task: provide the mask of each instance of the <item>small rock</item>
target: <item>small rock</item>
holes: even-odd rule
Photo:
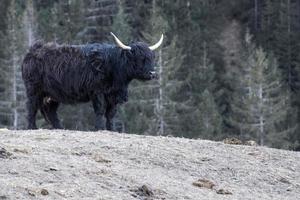
[[[218,194],[231,195],[232,195],[232,192],[228,191],[229,190],[220,189],[218,190],[216,190],[217,195]]]
[[[35,191],[28,189],[27,188],[27,193],[31,196],[36,196],[35,193]]]
[[[131,194],[132,197],[137,198],[138,198],[138,195],[136,194]]]
[[[79,151],[77,152],[72,152],[72,155],[81,156],[89,155],[91,154],[83,151]]]
[[[211,161],[213,159],[206,157],[202,158],[201,157],[201,161]]]
[[[0,148],[0,158],[5,159],[10,157],[11,155],[12,157],[12,153],[8,152],[5,148]]]
[[[48,190],[44,189],[42,189],[41,192],[42,195],[48,195],[49,194]]]
[[[198,179],[197,181],[193,182],[193,185],[199,187],[204,187],[210,189],[212,189],[215,185],[214,183],[208,180],[204,179]]]
[[[257,146],[257,142],[253,140],[249,140],[247,141],[243,144],[250,146]]]
[[[290,181],[287,179],[283,177],[282,177],[278,180],[283,183],[290,184]]]
[[[18,175],[19,173],[17,171],[9,170],[8,173],[14,175]]]
[[[46,172],[53,171],[57,171],[59,170],[53,167],[51,167],[50,168],[43,170]]]
[[[28,154],[29,153],[28,150],[24,149],[20,149],[16,148],[12,150],[17,153],[21,153]]]
[[[100,171],[95,172],[96,175],[107,174],[109,174],[109,171],[105,169],[101,169]]]
[[[243,144],[241,140],[238,139],[233,137],[234,138],[227,138],[222,141],[226,144],[243,145],[241,144]]]
[[[144,185],[138,189],[141,191],[144,195],[145,193],[145,196],[152,196],[153,194],[152,190],[148,187],[148,186]]]
[[[249,152],[248,155],[255,156],[259,155],[258,154],[257,152]]]
[[[0,200],[8,199],[8,197],[4,195],[0,195]]]
[[[50,137],[46,136],[39,136],[34,139],[38,141],[43,141],[51,139]]]
[[[131,195],[134,197],[137,198],[138,196],[143,197],[152,197],[154,194],[152,190],[149,186],[143,185],[137,189],[131,190],[129,190],[135,193]]]
[[[111,161],[102,157],[101,155],[97,154],[96,153],[93,157],[93,158],[96,162],[105,163],[110,163]]]

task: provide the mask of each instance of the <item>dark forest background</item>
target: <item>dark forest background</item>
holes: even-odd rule
[[[20,71],[20,65],[24,55],[30,46],[37,40],[62,44],[82,44],[96,42],[114,43],[109,31],[113,32],[126,44],[135,41],[144,41],[150,44],[157,42],[162,32],[166,36],[162,47],[157,52],[157,62],[156,69],[160,75],[159,80],[148,82],[133,82],[130,87],[129,102],[120,107],[115,124],[119,131],[130,133],[173,136],[219,140],[229,137],[236,137],[244,140],[253,139],[261,145],[285,149],[300,150],[300,0],[127,0],[0,0],[0,126],[16,129],[24,129],[26,121],[25,93]],[[60,107],[59,112],[63,124],[67,129],[92,130],[94,126],[94,115],[90,103],[74,106],[64,105]],[[38,126],[45,128],[49,127],[39,115]]]

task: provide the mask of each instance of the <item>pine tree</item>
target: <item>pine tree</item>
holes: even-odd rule
[[[83,41],[90,43],[95,42],[102,42],[111,38],[109,33],[114,20],[114,18],[118,11],[118,0],[101,0],[93,1],[95,0],[82,1],[80,2],[84,2],[85,6],[85,15],[81,17],[83,18],[86,23],[79,35],[81,35],[83,39]]]
[[[55,42],[57,39],[56,33],[57,29],[56,22],[57,17],[54,13],[54,6],[55,2],[53,1],[35,1],[35,6],[36,12],[37,18],[36,16],[37,22],[36,20],[37,26],[37,31],[36,29],[38,39],[40,39],[46,42]]]
[[[163,135],[167,134],[165,129],[166,123],[165,117],[166,113],[166,98],[167,94],[166,93],[165,86],[168,80],[168,76],[165,75],[167,72],[166,66],[164,66],[165,52],[166,49],[162,45],[157,51],[156,49],[157,61],[156,70],[159,76],[158,80],[154,82],[154,81],[149,82],[144,86],[149,88],[148,91],[155,89],[155,93],[151,92],[148,98],[151,98],[151,103],[147,103],[141,107],[149,105],[153,106],[153,113],[150,120],[153,123],[149,124],[149,128],[148,132],[159,135]],[[168,27],[167,21],[162,17],[160,8],[157,5],[155,0],[153,0],[152,5],[151,16],[148,24],[144,34],[145,38],[149,41],[149,45],[155,43],[160,36],[161,32],[163,33],[167,31]],[[163,42],[166,43],[166,40]]]
[[[190,96],[184,112],[186,119],[181,122],[188,125],[185,128],[186,134],[190,137],[212,138],[214,134],[215,135],[219,135],[222,127],[221,119],[220,116],[215,99],[217,91],[216,85],[214,65],[210,61],[208,57],[208,50],[206,46],[206,42],[204,41],[201,49],[203,54],[198,57],[200,61],[197,66],[194,66],[194,68],[190,69],[190,73],[186,79],[187,88],[184,89],[191,93],[187,96]],[[206,98],[208,98],[212,101],[208,102]],[[209,136],[209,133],[214,133],[213,135]],[[206,120],[210,118],[210,121]]]
[[[8,53],[7,57],[8,61],[10,76],[9,75],[10,81],[10,93],[9,98],[11,102],[11,106],[12,120],[11,125],[14,129],[21,128],[25,126],[25,106],[24,102],[25,94],[25,90],[22,79],[21,74],[21,67],[22,57],[21,57],[25,50],[25,46],[24,42],[25,36],[24,32],[25,30],[23,23],[24,14],[23,4],[17,1],[13,0],[10,5],[8,12],[7,23],[8,21],[7,33],[8,31],[7,40],[7,53]]]
[[[54,33],[58,43],[65,43],[80,44],[82,40],[81,36],[77,34],[83,29],[83,28],[85,24],[83,17],[84,17],[84,5],[82,1],[80,0],[74,0],[70,1],[58,1],[58,2],[54,4],[54,6],[52,10],[52,15],[55,22],[54,24],[54,28],[53,33]]]
[[[251,41],[251,37],[247,32],[245,41],[244,60],[242,64],[243,69],[242,74],[238,75],[239,78],[237,84],[236,92],[232,102],[233,113],[231,117],[231,124],[240,130],[240,137],[248,139],[256,139],[260,145],[267,145],[277,147],[284,147],[284,141],[288,141],[289,133],[295,131],[295,125],[289,127],[285,126],[281,126],[286,120],[288,116],[288,111],[291,107],[291,101],[289,97],[289,93],[284,93],[285,86],[280,73],[276,59],[271,54],[268,58],[266,54],[261,48],[257,48]],[[281,144],[277,143],[275,138],[280,138]]]
[[[201,119],[199,121],[199,137],[207,139],[215,140],[219,140],[223,139],[222,130],[222,117],[219,112],[215,99],[211,92],[207,89],[205,89],[203,93],[201,95],[201,101],[199,105],[199,111],[201,112],[196,112],[201,115],[197,118]]]
[[[297,27],[296,23],[298,23],[298,17],[300,16],[295,8],[296,8],[296,2],[292,2],[291,0],[286,0],[288,1],[281,2],[279,6],[278,15],[279,18],[276,22],[277,31],[275,31],[275,39],[276,43],[275,50],[275,54],[278,58],[280,63],[279,63],[284,75],[285,80],[292,90],[297,90],[300,86],[300,81],[298,77],[299,73],[299,65],[298,54],[296,53],[300,50],[298,45],[297,38],[300,34]]]
[[[7,16],[8,12],[7,11],[9,7],[10,3],[9,1],[3,1],[0,7],[1,10],[0,15],[0,126],[3,127],[9,127],[11,126],[11,122],[12,116],[10,106],[11,108],[11,103],[9,99],[7,97],[9,96],[10,82],[10,68],[8,60],[8,56],[6,51],[7,31]]]
[[[260,42],[260,44],[264,46],[267,51],[272,51],[278,59],[278,63],[281,70],[283,74],[283,78],[290,88],[291,99],[293,108],[291,113],[290,111],[290,116],[292,115],[297,119],[299,124],[299,113],[296,113],[297,116],[295,116],[295,111],[298,110],[299,112],[299,91],[300,81],[299,77],[300,73],[299,66],[300,62],[300,58],[298,52],[300,48],[299,42],[300,34],[299,30],[300,26],[299,20],[300,14],[299,15],[300,3],[297,1],[290,0],[282,1],[273,1],[269,0],[265,2],[264,11],[262,16],[263,24],[264,25],[261,33],[258,38]],[[291,137],[290,142],[292,143],[296,142],[300,140],[300,135],[298,130]]]
[[[117,35],[122,37],[122,40],[129,42],[132,39],[131,34],[132,30],[129,24],[129,17],[127,13],[125,13],[125,4],[124,0],[119,0],[118,3],[118,12],[114,18],[113,23],[111,28],[113,33]]]

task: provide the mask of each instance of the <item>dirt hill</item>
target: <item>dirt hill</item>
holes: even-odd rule
[[[82,132],[49,130],[27,131],[16,131],[0,130],[0,199],[97,199],[105,200],[114,199],[118,200],[145,199],[149,200],[162,199],[168,200],[183,199],[191,199],[195,200],[206,199],[265,199],[300,199],[300,153],[261,147],[225,144],[221,142],[216,142],[201,140],[193,140],[180,138],[131,135],[108,132]]]

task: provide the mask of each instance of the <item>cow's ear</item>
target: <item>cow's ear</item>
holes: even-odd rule
[[[96,51],[91,51],[89,55],[89,63],[92,67],[93,69],[97,71],[102,71],[100,72],[104,71],[105,60],[103,56],[100,52],[95,50]]]

